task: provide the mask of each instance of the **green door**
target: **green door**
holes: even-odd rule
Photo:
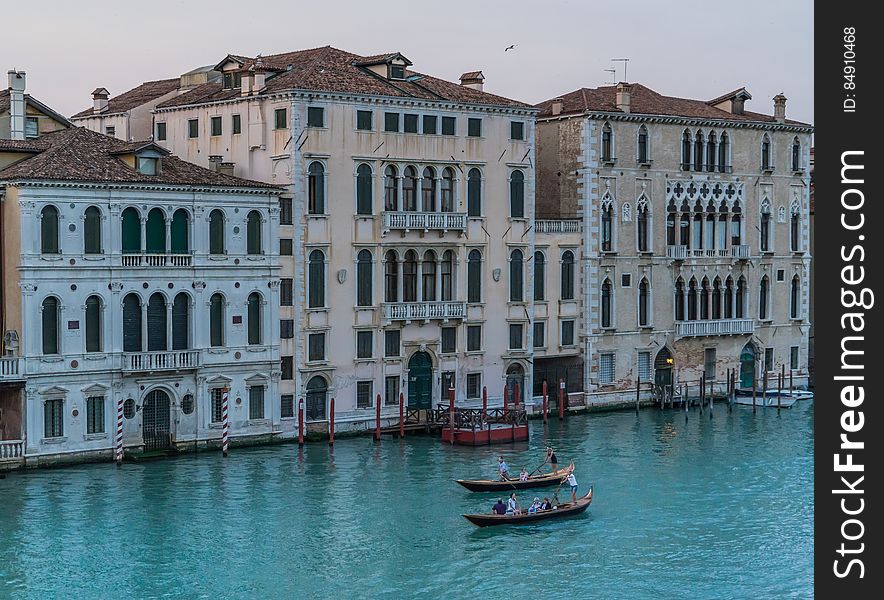
[[[751,344],[747,344],[742,351],[740,357],[740,388],[752,388],[754,379],[755,367],[755,349]]]
[[[431,406],[432,394],[432,363],[429,355],[425,352],[418,352],[413,355],[408,364],[408,408],[415,409],[429,409]]]

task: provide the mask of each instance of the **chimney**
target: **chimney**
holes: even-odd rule
[[[253,92],[258,93],[264,91],[266,84],[266,74],[262,57],[259,53],[255,59],[255,63],[252,68],[254,75]]]
[[[617,84],[616,89],[616,105],[618,109],[624,113],[630,113],[631,95],[632,85],[624,82],[622,82]]]
[[[219,167],[223,160],[223,156],[219,155],[209,155],[208,159],[211,169],[215,171],[219,171]]]
[[[773,97],[774,105],[774,116],[776,121],[780,123],[785,123],[785,110],[787,98],[781,93]]]
[[[484,76],[481,70],[463,73],[460,77],[460,85],[471,88],[479,91],[483,91]]]
[[[108,107],[108,103],[109,93],[107,89],[102,87],[98,87],[92,92],[93,106],[93,113],[98,114],[106,111]]]
[[[216,164],[216,168],[217,172],[226,175],[230,176],[234,176],[234,170],[235,162],[220,162]]]
[[[250,95],[252,91],[254,83],[253,72],[250,70],[246,70],[241,72],[240,90],[241,88],[241,96],[245,97]]]
[[[561,114],[563,107],[563,98],[556,98],[552,100],[551,108],[551,112],[553,116]]]
[[[744,114],[744,109],[745,97],[739,94],[738,94],[732,98],[731,103],[731,113],[734,114],[740,115]]]
[[[9,70],[8,73],[8,83],[10,98],[10,139],[17,140],[21,140],[25,139],[25,103],[24,94],[26,83],[26,73],[22,71]]]

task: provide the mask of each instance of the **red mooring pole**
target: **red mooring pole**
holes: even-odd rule
[[[333,396],[330,401],[330,409],[329,432],[329,444],[330,446],[334,444],[334,428],[335,406],[335,399]]]
[[[547,381],[545,379],[542,386],[542,401],[543,421],[545,425],[548,421],[547,406],[547,392],[548,394],[547,385]]]
[[[504,415],[506,415],[508,411],[508,388],[505,382],[503,392],[503,411]]]
[[[450,429],[451,433],[450,442],[453,446],[454,442],[455,432],[455,391],[453,386],[449,388],[449,397]]]
[[[381,423],[380,425],[381,417],[381,395],[377,393],[376,398],[376,436],[375,434],[376,441],[380,441],[381,437]]]
[[[304,400],[302,397],[298,402],[298,443],[299,447],[303,446],[304,442]]]
[[[520,400],[520,387],[518,383],[516,383],[514,387],[514,406],[516,411],[518,412],[519,408]]]
[[[559,385],[558,396],[559,400],[558,404],[559,414],[559,419],[562,420],[564,419],[564,381],[561,379],[559,379]]]
[[[404,394],[400,393],[399,404],[399,432],[400,438],[403,438],[405,434],[404,425],[404,400],[403,395]]]
[[[487,418],[487,387],[483,385],[482,396],[482,417],[483,423]]]

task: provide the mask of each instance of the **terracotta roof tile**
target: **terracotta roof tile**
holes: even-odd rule
[[[109,99],[107,110],[103,111],[102,115],[121,113],[154,100],[179,88],[180,79],[175,78],[146,82],[124,93]],[[76,114],[71,118],[89,117],[95,115],[91,107]]]

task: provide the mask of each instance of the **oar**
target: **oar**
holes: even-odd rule
[[[556,504],[560,503],[557,497],[557,493],[563,484],[567,479],[567,477],[563,477],[565,478],[562,478],[558,486],[554,492],[554,499],[556,500]],[[574,460],[570,461],[569,468],[573,465],[573,461]]]
[[[529,478],[530,477],[546,464],[548,461],[548,459],[545,459],[542,463],[529,474]]]

